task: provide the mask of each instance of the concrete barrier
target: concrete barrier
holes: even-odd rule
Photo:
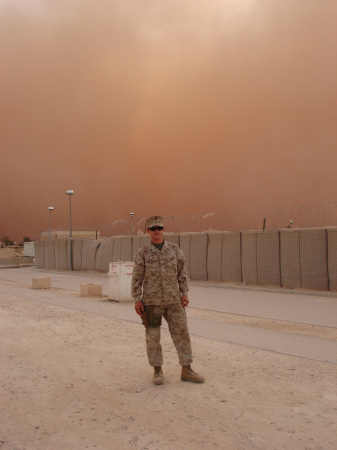
[[[50,269],[54,269],[56,268],[55,251],[55,241],[53,240],[49,240],[45,241],[45,268],[49,270]]]
[[[131,261],[132,257],[132,248],[131,236],[121,237],[121,261]]]
[[[327,233],[326,229],[302,229],[300,232],[300,256],[301,268],[302,288],[318,290],[328,290],[327,252]]]
[[[51,278],[49,277],[37,277],[32,279],[32,288],[35,289],[50,289],[51,287]]]
[[[55,242],[55,251],[56,269],[64,271],[68,269],[67,256],[67,242],[70,242],[66,240],[58,240],[56,241]]]
[[[137,251],[144,246],[150,243],[150,238],[149,234],[143,234],[135,236],[134,235],[133,242],[133,261],[134,261]]]
[[[34,260],[32,257],[22,256],[15,256],[17,257],[0,258],[0,266],[4,268],[17,267],[15,268],[22,267],[31,266],[35,265]]]
[[[55,267],[58,271],[59,269],[59,250],[58,241],[55,241]]]
[[[280,254],[279,245],[280,239],[278,231],[262,231],[257,233],[257,264],[258,284],[262,286],[272,285],[273,286],[280,286],[281,283],[280,278]]]
[[[81,271],[82,269],[82,250],[83,240],[81,239],[72,239],[72,243],[73,263],[73,270],[76,271]]]
[[[3,259],[16,257],[21,256],[21,251],[19,254],[16,248],[0,248],[0,259]],[[30,244],[34,247],[34,243],[30,242],[26,242],[23,244]],[[24,251],[24,256],[34,256],[34,254],[29,254],[26,255]],[[34,249],[33,248],[33,252],[31,253],[34,253]]]
[[[35,258],[34,256],[35,267],[38,268],[39,266],[39,241],[34,241],[34,252]]]
[[[80,284],[80,296],[83,297],[101,297],[102,295],[102,284],[96,283],[92,283],[94,284]]]
[[[143,234],[145,235],[141,235],[140,246],[142,247],[150,243],[151,241],[150,235],[148,234]]]
[[[71,258],[70,250],[71,240],[69,239],[66,240],[67,244],[66,246],[67,256],[67,260],[66,258],[67,266],[67,270],[71,271],[71,260],[70,256]]]
[[[256,232],[248,232],[242,232],[242,278],[244,283],[249,284],[258,285],[257,266],[257,239]]]
[[[139,235],[133,237],[132,254],[132,262],[133,260],[134,262],[137,251],[141,248],[141,236]]]
[[[87,256],[89,248],[91,244],[91,240],[89,239],[84,239],[82,242],[82,260],[81,264],[82,266],[82,270],[86,271],[87,270]]]
[[[113,260],[111,261],[116,262],[121,261],[121,251],[122,243],[121,236],[116,236],[115,238],[114,236],[113,254]]]
[[[45,241],[43,241],[39,240],[38,243],[38,264],[37,268],[42,269],[46,268],[45,267]]]
[[[101,242],[97,240],[88,240],[90,241],[86,257],[86,269],[81,269],[84,270],[95,270],[96,266],[96,256],[98,249],[101,244]]]
[[[95,263],[96,271],[103,272],[102,264],[103,262],[103,251],[106,244],[106,240],[102,242],[97,251],[96,256],[96,261]]]
[[[291,229],[284,229],[280,231],[280,245],[281,275],[282,287],[289,288],[302,288],[301,277],[300,252],[300,231]]]
[[[177,233],[164,233],[164,240],[168,242],[172,243],[178,246],[179,248],[179,234]]]
[[[105,243],[104,250],[103,248],[102,266],[103,272],[107,273],[109,270],[109,263],[113,261],[114,241],[115,243],[114,238],[109,238]]]

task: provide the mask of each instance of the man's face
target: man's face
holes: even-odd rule
[[[150,236],[151,237],[151,241],[156,244],[159,244],[163,242],[163,239],[164,227],[158,226],[154,226],[150,228],[147,228],[147,232]]]

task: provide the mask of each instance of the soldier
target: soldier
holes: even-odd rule
[[[143,323],[146,328],[146,343],[149,362],[154,369],[153,381],[156,386],[164,383],[164,378],[161,366],[163,362],[162,349],[160,342],[160,328],[162,317],[167,321],[170,333],[178,354],[179,362],[182,367],[181,380],[197,383],[203,383],[206,379],[192,370],[190,365],[192,361],[192,351],[186,316],[185,308],[189,304],[188,295],[189,290],[184,257],[182,252],[177,245],[164,241],[163,235],[164,229],[164,219],[160,216],[154,216],[146,220],[147,232],[151,238],[151,243],[141,248],[136,254],[132,277],[132,296],[135,301],[135,309],[138,315],[142,316]]]

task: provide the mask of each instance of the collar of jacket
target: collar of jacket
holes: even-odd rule
[[[151,253],[153,251],[157,251],[161,253],[165,250],[167,250],[169,247],[168,243],[164,239],[164,245],[161,250],[161,251],[154,246],[152,242],[150,244],[150,249]]]

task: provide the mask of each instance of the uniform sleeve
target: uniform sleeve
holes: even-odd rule
[[[142,287],[144,278],[145,266],[144,261],[144,257],[141,251],[142,250],[139,250],[136,255],[134,264],[133,268],[131,286],[131,294],[135,301],[136,302],[141,300],[142,296]]]
[[[178,282],[180,291],[183,297],[184,296],[188,296],[189,285],[188,282],[185,259],[183,253],[179,248],[178,251],[177,259],[178,273]]]

